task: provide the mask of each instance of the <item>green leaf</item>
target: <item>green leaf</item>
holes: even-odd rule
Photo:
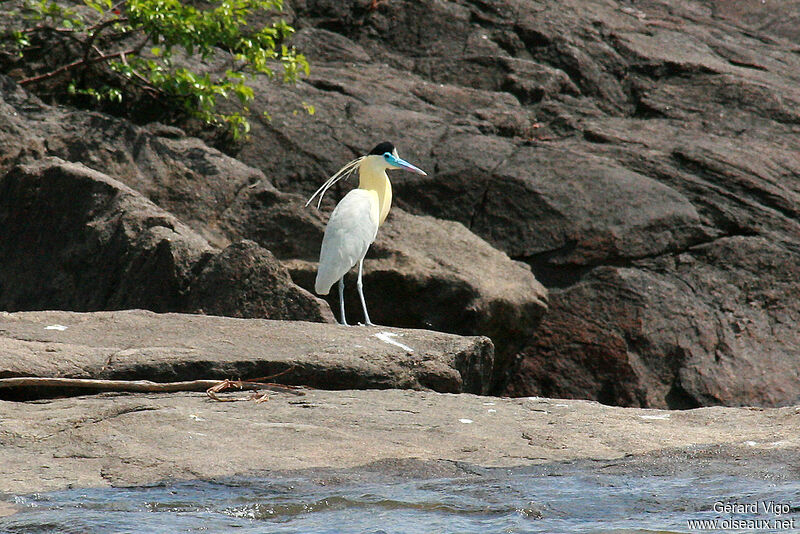
[[[91,45],[99,55],[118,53],[120,40],[104,38],[110,35],[122,36],[132,42],[145,41],[142,46],[123,58],[115,57],[93,64],[93,68],[105,68],[107,76],[88,78],[110,80],[109,85],[82,88],[72,80],[61,87],[70,95],[120,103],[136,95],[137,87],[209,124],[227,126],[235,139],[242,139],[250,132],[250,125],[247,119],[254,96],[251,80],[257,76],[275,77],[275,65],[282,67],[283,81],[293,84],[302,72],[308,74],[309,66],[305,57],[284,43],[295,30],[283,20],[259,28],[246,25],[254,12],[261,10],[273,11],[282,9],[283,0],[209,0],[205,4],[181,0],[129,0],[116,4],[116,0],[82,0],[78,3],[88,8],[80,12],[51,0],[19,0],[24,7],[20,11],[21,28],[12,27],[5,37],[11,47],[24,57],[30,44],[27,36],[41,28],[61,28],[69,31],[70,42],[87,47]],[[209,61],[224,52],[226,60],[234,64],[223,74],[212,74],[198,69],[175,66],[174,49]],[[303,107],[310,116],[315,111],[313,106],[303,103]],[[63,79],[71,79],[70,67]],[[76,69],[86,68],[78,62]],[[223,109],[222,100],[229,101]]]

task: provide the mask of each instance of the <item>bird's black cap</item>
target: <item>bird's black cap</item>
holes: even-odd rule
[[[370,151],[368,155],[382,155],[385,153],[393,153],[395,149],[394,145],[387,141],[380,143],[374,148]]]

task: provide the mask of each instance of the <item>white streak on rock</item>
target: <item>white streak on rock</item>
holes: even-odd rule
[[[375,337],[387,343],[400,347],[408,352],[412,353],[415,351],[408,346],[390,338],[397,337],[399,335],[391,332],[381,332],[374,334],[374,338]]]

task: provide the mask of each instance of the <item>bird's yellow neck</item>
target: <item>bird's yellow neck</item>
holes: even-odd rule
[[[368,159],[359,168],[359,188],[375,192],[377,194],[379,213],[379,225],[385,221],[391,206],[392,198],[392,192],[391,185],[384,167],[378,163],[374,163]]]

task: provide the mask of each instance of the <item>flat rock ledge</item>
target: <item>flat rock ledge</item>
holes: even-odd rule
[[[235,476],[264,476],[270,472],[300,469],[352,468],[376,462],[402,462],[413,458],[428,466],[442,460],[486,467],[527,466],[581,459],[621,461],[634,455],[663,455],[683,461],[710,450],[714,458],[737,463],[743,458],[779,454],[796,458],[800,443],[800,407],[761,409],[712,407],[685,411],[670,411],[611,407],[588,401],[488,397],[469,394],[444,394],[428,391],[374,390],[309,390],[303,398],[274,392],[268,402],[214,402],[201,393],[149,394],[109,394],[24,402],[0,401],[0,493],[17,494],[80,487],[139,485],[174,479],[211,479]]]
[[[324,389],[408,388],[457,393],[486,393],[490,384],[494,353],[491,341],[484,337],[466,337],[429,331],[378,327],[346,327],[320,323],[233,318],[130,310],[126,311],[80,313],[59,311],[0,313],[0,378],[23,376],[139,380],[163,382],[208,379],[250,379],[282,373],[275,381]],[[9,398],[10,390],[0,389],[0,398]]]

